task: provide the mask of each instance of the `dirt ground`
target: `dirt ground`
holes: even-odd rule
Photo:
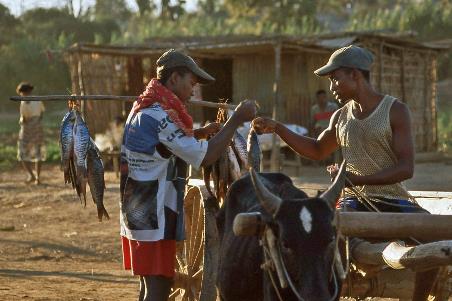
[[[111,217],[109,221],[98,223],[96,209],[90,198],[85,208],[81,205],[74,191],[63,183],[62,173],[56,165],[45,165],[42,172],[42,186],[28,185],[24,183],[25,175],[20,168],[7,172],[0,173],[0,301],[21,300],[119,300],[124,301],[137,300],[138,281],[121,267],[121,249],[119,237],[118,212],[119,181],[112,172],[106,172],[105,206]],[[452,191],[452,165],[444,163],[417,164],[415,177],[406,184],[410,190],[429,190]],[[322,167],[305,167],[300,178],[295,179],[299,186],[309,188],[311,194],[328,185],[328,179]]]

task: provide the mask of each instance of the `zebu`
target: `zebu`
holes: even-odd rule
[[[218,224],[221,243],[218,278],[217,282],[221,299],[225,301],[264,300],[339,300],[341,285],[338,266],[335,262],[337,249],[336,230],[334,224],[334,205],[344,185],[345,164],[342,164],[341,169],[335,181],[325,193],[315,198],[308,198],[304,192],[296,188],[288,177],[280,173],[266,173],[258,174],[252,170],[250,174],[234,182],[229,191],[224,205],[218,217]],[[264,237],[274,237],[275,246],[261,246],[257,236],[236,236],[233,232],[234,220],[239,214],[257,212],[266,225]],[[261,269],[261,264],[275,266],[276,273],[269,268],[268,273]]]

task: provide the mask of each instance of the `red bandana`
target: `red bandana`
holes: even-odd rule
[[[149,83],[144,91],[133,104],[132,112],[135,113],[142,109],[150,106],[157,102],[168,115],[172,121],[182,129],[187,136],[193,136],[193,120],[187,111],[185,106],[175,94],[163,85],[154,77]]]

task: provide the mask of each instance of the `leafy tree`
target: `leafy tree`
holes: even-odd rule
[[[19,21],[12,15],[11,15],[9,10],[7,7],[0,3],[0,46],[6,44],[17,38],[18,31],[16,30],[19,23]]]
[[[94,7],[94,19],[98,21],[111,20],[116,20],[120,26],[127,22],[127,20],[131,17],[132,13],[127,6],[125,0],[96,0]]]
[[[145,15],[153,12],[156,8],[156,6],[152,0],[136,0],[136,3],[138,7],[140,16],[144,16]]]
[[[244,18],[251,18],[257,26],[264,28],[266,32],[275,33],[284,33],[288,30],[295,32],[300,32],[304,29],[294,30],[293,27],[299,27],[302,25],[307,23],[307,19],[310,19],[312,23],[315,23],[314,18],[316,10],[316,1],[310,0],[264,0],[260,1],[252,0],[225,0],[225,5],[228,10],[235,19]]]
[[[177,0],[175,4],[171,4],[171,0],[161,0],[161,11],[160,18],[169,20],[173,21],[178,19],[183,15],[185,14],[185,9],[184,7],[186,3],[186,0]]]

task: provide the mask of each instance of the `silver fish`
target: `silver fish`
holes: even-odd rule
[[[78,111],[74,111],[76,112],[76,119],[75,124],[73,129],[74,143],[74,154],[76,173],[77,184],[81,189],[81,193],[83,194],[85,205],[86,207],[86,193],[87,171],[87,160],[86,160],[88,149],[90,142],[90,137],[88,128],[85,123],[81,115]]]
[[[251,167],[256,171],[260,171],[260,164],[261,158],[260,160],[261,152],[258,137],[254,129],[251,129],[249,133],[247,141],[248,161],[248,168]]]
[[[217,196],[217,200],[221,203],[225,199],[230,182],[229,175],[229,162],[228,157],[227,150],[225,150],[220,157],[218,161],[219,167],[218,185]]]
[[[207,190],[210,195],[210,196],[214,197],[210,183],[213,170],[213,165],[210,165],[202,168],[203,179]]]
[[[227,150],[228,157],[229,163],[229,169],[231,180],[234,181],[240,178],[241,176],[241,172],[237,157],[233,150],[231,146],[229,146]]]
[[[103,217],[109,220],[109,216],[104,206],[103,201],[105,185],[104,176],[104,168],[103,163],[101,159],[99,151],[94,143],[91,138],[87,154],[87,170],[88,182],[93,200],[97,207],[98,218],[101,222]]]
[[[61,123],[60,130],[60,139],[59,139],[61,151],[61,166],[64,172],[64,179],[66,184],[72,182],[70,171],[70,160],[72,160],[73,154],[73,130],[75,118],[75,114],[72,110],[67,112],[63,119]]]
[[[232,145],[235,153],[239,162],[240,167],[245,169],[248,165],[248,160],[247,143],[246,139],[237,131],[236,131],[233,137],[233,141]]]

